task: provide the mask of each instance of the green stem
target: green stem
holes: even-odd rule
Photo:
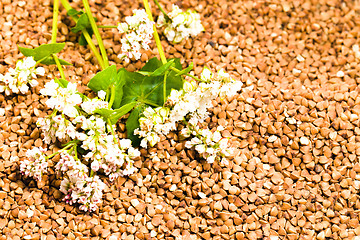
[[[59,0],[54,0],[53,15],[52,34],[51,41],[52,43],[56,43],[57,34],[58,28],[57,21],[58,23],[59,7]],[[52,54],[52,58],[53,57],[58,69],[60,73],[61,78],[66,79],[65,76],[63,69],[56,54]]]
[[[116,95],[115,90],[116,90],[114,86],[113,85],[110,89],[111,94],[109,103],[108,107],[110,110],[114,102],[115,98],[115,93]]]
[[[96,26],[99,28],[116,28],[119,26],[109,25],[105,25],[107,26],[101,25]]]
[[[167,71],[164,76],[163,92],[164,102],[166,102],[166,85],[167,79],[168,71]]]
[[[101,68],[104,69],[106,68],[103,60],[100,54],[92,40],[91,37],[86,29],[83,29],[82,32],[90,48],[94,55],[97,59]],[[67,0],[60,0],[64,8],[68,11],[72,8]],[[76,23],[78,21],[78,17],[76,16],[72,16],[72,17]]]
[[[107,68],[109,65],[108,59],[104,45],[101,37],[97,26],[94,18],[92,15],[90,7],[88,0],[83,0],[83,3],[85,10],[86,13],[90,22],[92,29],[97,40],[100,50],[104,63],[105,68]]]
[[[204,82],[204,81],[198,78],[197,77],[187,73],[183,74],[185,75],[192,78],[197,81],[200,82]],[[169,68],[177,73],[178,73],[182,70],[180,70],[174,67],[171,67]]]
[[[61,151],[62,151],[66,150],[75,145],[76,145],[76,142],[72,142],[74,143],[71,143],[60,150],[50,155],[45,157],[47,159],[49,159],[53,157],[59,153]]]
[[[57,54],[52,54],[52,58],[53,57],[56,64],[60,73],[61,78],[65,80],[66,78],[61,64],[57,56],[55,55]]]
[[[167,21],[171,21],[169,22],[173,21],[171,19],[163,9],[160,5],[158,1],[159,0],[154,0],[155,4],[159,7],[160,11],[163,13],[166,20]]]
[[[153,27],[154,33],[153,33],[156,44],[157,47],[160,55],[161,60],[163,64],[167,63],[167,58],[166,60],[165,54],[163,50],[159,36],[157,32],[156,26],[154,23]],[[154,22],[154,20],[151,12],[150,7],[148,0],[143,0],[144,5],[150,21]]]

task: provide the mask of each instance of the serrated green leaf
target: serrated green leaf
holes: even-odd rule
[[[83,30],[84,29],[88,28],[89,26],[90,28],[90,23],[88,17],[86,13],[82,13],[76,23],[76,26],[72,28],[71,29],[72,32],[76,33]]]
[[[48,44],[44,44],[34,49],[19,47],[20,52],[26,56],[33,56],[35,61],[38,61],[46,58],[53,54],[55,54],[59,52],[64,48],[65,44],[66,43],[52,43]]]
[[[189,73],[193,68],[193,62],[191,62],[189,66],[185,69],[184,69],[176,74],[174,75],[177,76],[178,76]]]
[[[138,136],[136,135],[134,135],[134,130],[138,128],[139,128],[139,118],[142,113],[144,110],[145,106],[144,105],[140,105],[136,107],[135,107],[131,113],[130,114],[127,121],[126,120],[127,137],[131,140],[134,146],[139,146],[140,142],[140,140]]]
[[[116,80],[117,76],[117,70],[115,65],[112,65],[108,67],[100,72],[99,72],[89,81],[88,86],[91,89],[95,92],[97,92],[101,90],[107,91]]]

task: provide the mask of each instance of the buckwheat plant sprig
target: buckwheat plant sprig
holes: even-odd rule
[[[160,107],[153,109],[150,107],[145,110],[143,116],[139,119],[140,127],[134,132],[142,138],[140,146],[147,148],[149,144],[152,148],[156,143],[160,141],[162,135],[165,136],[171,131],[176,130],[177,123],[184,123],[185,127],[180,132],[185,139],[191,139],[186,142],[185,146],[189,148],[193,148],[205,159],[211,164],[217,159],[226,162],[226,158],[234,151],[228,145],[228,139],[222,138],[220,132],[224,128],[220,127],[213,133],[209,129],[200,127],[209,115],[208,108],[212,107],[212,101],[218,97],[222,98],[234,96],[241,88],[242,82],[233,80],[228,74],[221,70],[215,75],[209,69],[205,68],[201,75],[202,82],[198,83],[194,81],[184,83],[183,91],[173,90],[167,100],[166,107]]]
[[[20,83],[4,82],[2,89],[7,94],[27,91],[27,87],[36,85],[36,74],[41,75],[44,71],[40,68],[34,68],[38,64],[56,64],[61,78],[48,81],[40,92],[43,96],[48,98],[46,105],[54,111],[49,116],[38,119],[37,124],[49,149],[62,148],[46,157],[46,148],[35,148],[27,151],[26,158],[20,165],[20,169],[23,174],[39,181],[48,170],[48,161],[57,154],[61,157],[54,167],[56,172],[62,179],[60,189],[67,204],[80,204],[80,209],[86,211],[95,211],[101,202],[103,190],[106,186],[99,176],[106,175],[111,182],[119,177],[132,174],[136,170],[133,161],[140,158],[140,151],[134,147],[131,140],[138,141],[136,134],[142,138],[141,147],[153,146],[160,141],[162,135],[166,135],[171,131],[176,131],[179,125],[184,125],[180,133],[186,141],[185,146],[194,149],[211,164],[216,160],[224,162],[231,152],[228,146],[228,140],[221,136],[221,126],[212,132],[207,127],[204,121],[209,115],[208,109],[212,106],[213,99],[234,95],[241,87],[241,82],[235,81],[222,71],[214,74],[205,68],[199,79],[188,73],[194,68],[192,64],[183,70],[179,59],[166,59],[152,14],[148,0],[143,0],[145,10],[133,10],[134,15],[125,18],[125,22],[114,26],[98,26],[92,14],[88,0],[82,0],[84,10],[78,11],[72,8],[67,0],[54,0],[52,37],[50,44],[45,44],[34,49],[19,48],[24,55],[29,57],[20,62],[16,69],[10,71],[8,79],[21,79]],[[67,81],[62,65],[69,65],[66,61],[59,59],[56,55],[64,48],[65,43],[56,43],[59,6],[60,2],[77,25],[71,29],[74,33],[80,32],[82,39],[92,51],[101,69],[89,82],[88,87],[97,93],[98,97],[90,98],[79,93],[76,84]],[[160,56],[160,61],[156,57],[149,60],[140,71],[130,72],[123,68],[119,69],[114,65],[110,66],[99,28],[117,27],[123,37],[121,41],[122,47],[119,57],[127,61],[140,59],[142,49],[148,50],[153,37]],[[173,11],[166,15],[157,0],[153,0],[163,14],[157,22],[165,28],[165,36],[174,43],[195,35],[204,30],[200,22],[200,15],[190,11],[182,12],[177,6],[173,6]],[[116,133],[116,122],[130,111],[126,124],[126,128],[129,139],[120,139]],[[184,76],[191,77],[192,81],[184,81]],[[92,41],[91,32],[95,35],[96,43]]]

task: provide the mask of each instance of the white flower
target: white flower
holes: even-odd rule
[[[99,92],[97,93],[99,98],[102,100],[105,100],[106,94],[106,92],[102,90],[99,90],[101,91],[97,91]]]
[[[180,43],[183,39],[187,39],[190,36],[194,37],[204,30],[204,28],[201,23],[200,19],[200,15],[194,11],[186,10],[188,11],[184,12],[176,5],[172,5],[172,11],[167,16],[171,19],[166,19],[162,13],[159,17],[157,23],[160,27],[165,26],[164,33],[168,40],[175,43]]]
[[[61,87],[53,80],[46,84],[45,83],[45,88],[40,91],[41,94],[51,96],[51,98],[46,101],[47,106],[58,110],[62,112],[69,117],[77,117],[79,113],[76,106],[82,102],[82,98],[76,88],[76,84],[69,82],[66,88]]]
[[[129,61],[129,59],[134,58],[137,60],[141,58],[141,48],[146,50],[150,49],[150,45],[153,33],[153,28],[154,22],[150,21],[147,14],[144,9],[140,10],[133,10],[134,16],[129,16],[125,18],[126,23],[121,23],[117,26],[120,33],[124,33],[124,37],[121,39],[122,47],[121,46],[122,53],[117,56],[121,59],[124,59],[125,61]]]
[[[43,148],[34,147],[33,149],[29,150],[27,150],[26,155],[27,159],[21,162],[20,167],[20,172],[26,176],[35,178],[36,180],[40,181],[42,177],[43,174],[47,172],[48,162],[47,164],[47,159],[45,155],[45,153],[47,149]]]
[[[38,83],[35,79],[37,74],[43,76],[45,72],[44,68],[41,67],[35,68],[36,63],[32,57],[27,57],[18,61],[16,65],[15,69],[11,68],[8,71],[5,75],[0,75],[0,80],[3,84],[0,88],[0,92],[5,92],[6,95],[10,95],[12,93],[17,93],[21,92],[23,94],[27,93],[29,90],[28,84],[33,87],[38,85]]]

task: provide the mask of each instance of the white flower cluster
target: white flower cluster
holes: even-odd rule
[[[43,174],[47,172],[48,165],[47,160],[45,153],[47,149],[43,148],[34,147],[33,149],[29,150],[27,150],[26,155],[27,159],[23,161],[20,165],[20,169],[21,173],[28,177],[32,177],[39,181],[41,180]]]
[[[0,92],[5,92],[6,95],[10,95],[12,93],[16,93],[16,94],[20,93],[24,94],[28,92],[29,88],[28,83],[32,87],[39,85],[36,79],[36,75],[41,75],[42,77],[45,73],[44,67],[39,67],[35,68],[36,64],[36,61],[34,61],[33,57],[27,57],[18,61],[15,68],[10,68],[5,75],[0,74],[0,82],[4,83],[0,87]]]
[[[223,164],[227,164],[226,156],[227,158],[233,153],[233,149],[228,147],[228,138],[222,138],[221,132],[224,128],[220,125],[214,133],[207,129],[200,129],[193,126],[189,124],[186,128],[182,129],[182,135],[186,137],[194,136],[190,141],[185,142],[185,147],[190,148],[194,147],[196,151],[200,154],[200,156],[207,160],[208,163],[212,163],[219,158]]]
[[[201,78],[204,82],[198,84],[194,81],[190,82],[185,82],[182,90],[172,90],[167,100],[167,107],[160,107],[155,109],[149,108],[145,109],[144,116],[139,119],[140,127],[133,132],[142,138],[141,142],[141,146],[145,148],[149,145],[152,147],[160,140],[160,135],[166,135],[171,131],[176,129],[176,123],[185,123],[185,128],[181,130],[181,135],[187,138],[194,137],[186,143],[186,147],[194,147],[210,164],[218,157],[226,157],[232,152],[227,150],[227,139],[221,138],[220,128],[214,133],[207,129],[202,129],[201,125],[209,115],[208,108],[212,106],[212,101],[218,97],[233,96],[241,89],[242,83],[234,80],[221,69],[217,74],[212,74],[209,69],[205,68],[201,74]]]
[[[69,82],[66,88],[61,87],[58,83],[53,80],[45,84],[44,88],[39,91],[43,95],[52,97],[46,101],[46,105],[50,108],[52,108],[62,112],[69,117],[75,117],[79,115],[78,109],[77,105],[81,103],[82,99],[80,95],[77,90],[76,84]]]
[[[150,21],[144,9],[140,10],[136,9],[132,11],[135,15],[126,17],[124,23],[119,23],[118,28],[119,32],[124,34],[123,38],[121,39],[122,47],[121,46],[122,53],[118,55],[119,58],[128,61],[133,57],[137,60],[141,58],[141,49],[147,50],[151,47],[149,45],[153,36],[153,28],[154,22]]]
[[[68,83],[66,88],[62,87],[54,81],[47,83],[41,93],[50,97],[46,102],[47,106],[54,109],[54,113],[45,118],[39,118],[37,124],[41,129],[44,134],[44,143],[51,144],[58,142],[67,143],[64,149],[60,151],[60,159],[55,168],[58,172],[62,172],[64,176],[62,181],[60,190],[66,195],[65,199],[69,204],[79,203],[82,210],[91,211],[96,210],[98,204],[102,198],[102,191],[105,185],[94,172],[102,172],[109,176],[110,181],[114,181],[117,177],[132,174],[135,170],[132,161],[140,156],[140,152],[131,146],[131,140],[127,139],[120,140],[115,136],[110,133],[111,129],[115,129],[115,125],[110,125],[99,115],[94,113],[97,109],[108,108],[108,102],[102,100],[105,98],[105,93],[100,91],[98,94],[102,99],[98,98],[90,99],[84,96],[82,97],[76,89],[76,84]],[[26,175],[37,179],[41,179],[42,173],[47,169],[47,162],[44,154],[45,150],[35,148],[28,152],[27,159],[22,162],[21,167],[21,171]],[[77,151],[80,147],[85,152],[85,156],[79,156]]]
[[[188,11],[184,12],[176,5],[172,5],[172,11],[167,16],[171,19],[167,19],[162,13],[159,17],[157,23],[160,27],[164,26],[165,27],[164,31],[165,35],[169,41],[176,43],[180,43],[183,39],[187,39],[190,36],[195,37],[201,32],[205,30],[201,23],[200,19],[200,15],[194,11],[186,10]]]
[[[63,172],[64,178],[61,183],[60,187],[60,191],[65,194],[64,200],[69,204],[80,203],[80,209],[84,211],[95,211],[102,199],[102,193],[106,186],[97,175],[93,176],[88,176],[88,167],[84,164],[78,159],[71,155],[66,151],[62,151],[60,155],[61,157],[59,161],[55,167],[56,170]]]

